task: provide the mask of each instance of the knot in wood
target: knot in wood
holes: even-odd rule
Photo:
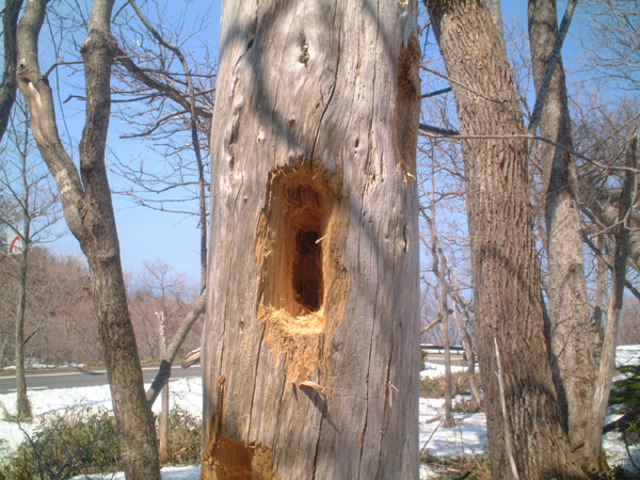
[[[310,56],[308,51],[309,47],[307,44],[305,44],[301,46],[301,54],[299,58],[300,63],[302,63],[306,65],[309,61],[310,60]]]

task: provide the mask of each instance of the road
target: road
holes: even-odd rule
[[[62,369],[57,369],[52,371],[42,370],[29,371],[26,376],[28,390],[41,390],[57,388],[67,388],[104,385],[108,383],[105,369],[86,369],[77,367]],[[201,367],[198,363],[186,369],[176,366],[172,369],[172,378],[193,377],[201,377]],[[15,392],[15,375],[0,375],[0,394]],[[150,383],[156,375],[158,367],[143,367],[144,383]],[[444,354],[439,352],[428,352],[428,361],[433,363],[444,364]],[[453,366],[463,365],[463,356],[457,352],[452,352],[451,358]]]
[[[59,369],[52,371],[40,370],[42,371],[29,371],[26,376],[28,390],[41,390],[57,388],[67,388],[104,385],[108,383],[105,369],[87,369],[76,367],[75,368]],[[201,368],[199,364],[196,364],[185,370],[179,366],[172,368],[172,378],[192,377],[201,376]],[[0,394],[3,394],[15,392],[15,375],[0,375]],[[151,383],[157,372],[158,366],[152,367],[143,367],[144,383]]]

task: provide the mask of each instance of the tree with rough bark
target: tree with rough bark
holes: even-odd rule
[[[416,143],[420,105],[419,51],[415,1],[303,1],[286,3],[249,1],[225,2],[221,30],[219,73],[212,129],[212,206],[207,309],[203,344],[204,440],[202,478],[416,478],[418,474],[417,412],[419,351]]]
[[[94,299],[112,396],[122,462],[128,479],[160,479],[154,420],[152,413],[146,400],[137,348],[129,314],[120,258],[117,233],[105,161],[105,150],[110,117],[110,90],[111,68],[116,52],[116,42],[111,33],[110,24],[113,5],[113,0],[96,0],[93,4],[88,24],[88,36],[81,46],[86,89],[86,120],[79,148],[79,168],[65,149],[58,134],[52,91],[46,78],[40,71],[37,43],[46,12],[46,0],[34,0],[28,2],[18,24],[17,32],[18,84],[30,110],[32,131],[43,158],[57,183],[67,224],[79,243],[89,263],[92,281]]]
[[[533,231],[533,213],[529,200],[527,132],[502,37],[493,22],[487,4],[479,0],[455,2],[425,0],[456,99],[467,186],[467,200],[472,253],[475,308],[478,319],[476,341],[482,376],[492,470],[495,478],[583,478],[584,474],[571,447],[557,393],[550,361],[539,269]]]
[[[4,9],[2,12],[2,22],[4,65],[2,80],[0,87],[0,139],[1,141],[6,131],[13,106],[16,98],[17,88],[16,72],[17,64],[17,24],[23,0],[5,0]]]
[[[474,272],[475,307],[479,318],[477,342],[483,378],[492,464],[496,478],[547,478],[554,475],[570,478],[583,478],[603,472],[601,438],[615,351],[615,334],[620,315],[626,258],[633,242],[632,221],[637,164],[629,160],[624,167],[616,166],[627,178],[619,193],[609,192],[609,221],[602,221],[592,198],[597,197],[577,174],[575,157],[601,169],[593,178],[607,178],[602,165],[574,149],[561,50],[577,1],[570,1],[559,26],[554,0],[529,0],[529,36],[536,101],[526,130],[502,36],[498,2],[465,1],[456,3],[425,0],[456,100],[460,130],[448,133],[426,126],[423,131],[456,136],[462,141],[468,196],[467,200]],[[608,323],[598,372],[596,376],[592,319],[588,304],[583,253],[581,207],[597,225],[607,225],[614,238],[613,282],[607,313]],[[531,189],[527,164],[540,165],[544,187],[546,273],[545,288],[548,310],[539,291],[541,274],[533,237],[533,211],[529,203]],[[637,151],[632,140],[626,150]],[[532,425],[545,426],[536,431]]]
[[[572,448],[580,457],[580,462],[585,472],[595,472],[599,470],[601,452],[587,452],[584,447],[592,412],[595,375],[594,343],[592,333],[591,314],[588,301],[583,252],[582,223],[578,201],[578,187],[574,157],[567,152],[574,149],[572,137],[567,89],[560,50],[556,46],[562,33],[558,29],[556,0],[529,0],[529,32],[534,84],[537,92],[536,105],[543,101],[538,123],[541,136],[551,140],[556,144],[541,142],[535,153],[541,158],[543,183],[546,187],[544,198],[546,229],[548,315],[552,365],[558,396]],[[570,2],[569,8],[573,7],[576,2]]]

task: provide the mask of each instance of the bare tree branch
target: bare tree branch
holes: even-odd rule
[[[164,355],[158,373],[146,393],[147,402],[151,407],[168,381],[171,375],[171,369],[178,350],[190,329],[204,311],[206,307],[206,291],[202,291],[201,295],[191,310],[186,316],[179,329],[175,334]]]
[[[211,112],[201,107],[195,106],[186,99],[183,93],[171,86],[161,82],[148,75],[143,69],[137,66],[125,52],[118,47],[116,59],[139,81],[150,88],[162,93],[177,103],[184,107],[186,111],[190,111],[194,110],[197,115],[203,118],[211,118]]]
[[[556,66],[560,58],[560,54],[564,40],[568,31],[575,8],[579,0],[569,0],[567,7],[560,25],[556,41],[551,56],[547,65],[541,85],[536,96],[536,100],[528,128],[529,132],[535,132],[540,122],[543,108],[548,96],[548,91],[551,84],[551,80]]]

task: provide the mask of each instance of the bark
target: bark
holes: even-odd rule
[[[526,130],[506,53],[484,0],[453,1],[427,0],[426,3],[456,99],[461,136],[491,135],[492,139],[464,139],[462,145],[467,183],[467,201],[472,251],[474,292],[478,327],[477,346],[485,396],[490,457],[494,478],[515,478],[507,447],[512,446],[516,474],[523,479],[560,478],[584,478],[574,459],[563,424],[549,360],[549,345],[545,333],[539,274],[533,230],[533,215],[529,200],[526,140],[512,136],[524,136]],[[501,399],[505,402],[508,417],[503,419]],[[498,351],[500,356],[500,379],[496,377]]]
[[[487,1],[492,21],[496,28],[499,37],[504,44],[504,32],[502,15],[500,1],[498,0],[489,0]]]
[[[120,259],[119,246],[104,157],[110,112],[110,71],[116,47],[110,31],[109,20],[113,4],[111,0],[95,0],[89,22],[89,34],[81,49],[84,61],[87,93],[86,119],[80,146],[80,172],[63,147],[57,132],[52,94],[47,81],[40,72],[38,64],[37,38],[45,15],[45,1],[29,1],[18,26],[18,84],[26,100],[32,116],[32,131],[42,155],[57,183],[67,223],[87,258],[91,273],[94,301],[98,317],[117,426],[121,458],[128,479],[160,479],[154,421],[144,395],[142,374],[128,308]]]
[[[16,40],[18,16],[23,2],[22,0],[5,0],[5,6],[2,16],[2,20],[4,64],[2,83],[0,87],[0,140],[2,140],[7,127],[17,90],[16,70],[17,66],[17,38]]]
[[[542,112],[546,104],[553,77],[556,73],[557,64],[561,62],[561,50],[573,16],[573,13],[577,4],[578,0],[569,0],[566,10],[561,23],[559,29],[555,29],[555,40],[552,50],[548,52],[544,74],[538,78],[538,86],[536,89],[536,99],[528,128],[529,131],[534,132],[537,130],[541,119]]]
[[[454,427],[453,413],[452,380],[450,347],[449,328],[448,288],[445,276],[445,271],[444,254],[440,251],[437,253],[442,265],[438,276],[441,289],[440,296],[440,303],[439,307],[442,317],[441,325],[443,333],[445,372],[445,419],[443,427]]]
[[[20,234],[22,238],[23,248],[18,260],[19,264],[18,280],[19,288],[15,322],[15,338],[16,393],[17,397],[16,404],[17,416],[20,421],[28,422],[32,420],[32,409],[27,393],[24,358],[24,347],[26,343],[24,336],[24,329],[27,300],[27,291],[29,256],[31,236],[31,204],[27,165],[28,143],[28,125],[25,120],[24,129],[24,150],[21,150],[22,189],[23,193],[19,201],[22,217],[22,230]]]
[[[202,479],[229,478],[232,472],[243,478],[362,479],[418,478],[417,406],[419,357],[417,196],[415,162],[420,97],[419,70],[420,51],[416,33],[416,1],[372,1],[351,0],[279,2],[227,1],[222,18],[219,78],[212,130],[212,209],[207,311],[203,347],[205,446]]]
[[[608,266],[605,261],[606,249],[606,240],[604,234],[601,233],[597,235],[594,254],[596,254],[596,287],[594,297],[594,311],[593,315],[596,341],[596,345],[601,345],[603,340],[604,332],[604,326],[603,319],[605,295],[608,290],[607,283],[607,278]]]
[[[15,354],[16,376],[16,404],[17,416],[20,421],[27,422],[31,421],[32,417],[32,411],[30,402],[27,393],[27,387],[25,374],[24,351],[24,328],[26,307],[28,262],[29,244],[25,240],[23,250],[19,258],[19,296],[16,309],[15,328]],[[29,221],[25,218],[23,234],[23,238],[27,239],[29,234]]]
[[[585,455],[583,448],[590,420],[595,376],[591,315],[588,303],[584,265],[581,220],[574,187],[576,174],[572,156],[566,150],[545,142],[540,145],[537,151],[544,163],[543,173],[546,185],[545,206],[548,264],[548,294],[552,359],[554,377],[572,448],[582,456],[581,464],[585,471],[595,472],[600,462],[591,455]],[[529,34],[535,89],[540,93],[546,87],[546,99],[540,112],[540,134],[571,151],[573,146],[565,78],[560,52],[553,52],[558,38],[556,0],[529,0]],[[545,74],[550,78],[544,86]]]
[[[167,381],[162,388],[161,403],[161,411],[159,417],[159,430],[158,434],[159,440],[159,457],[161,462],[166,462],[169,458],[169,444],[168,440],[169,434],[169,385]],[[167,354],[167,324],[166,313],[163,307],[163,311],[155,312],[159,322],[159,333],[160,347],[163,357]]]

